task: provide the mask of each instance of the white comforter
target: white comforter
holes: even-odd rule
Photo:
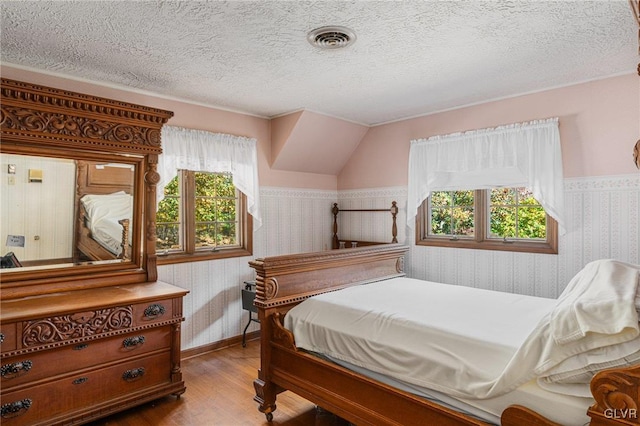
[[[532,379],[542,377],[576,357],[600,347],[613,347],[621,343],[638,341],[638,317],[634,301],[638,288],[638,267],[612,261],[598,261],[590,264],[574,278],[560,298],[556,300],[401,278],[358,286],[313,297],[293,308],[285,318],[285,326],[294,333],[297,347],[328,355],[409,383],[443,392],[456,397],[484,399],[504,394]]]

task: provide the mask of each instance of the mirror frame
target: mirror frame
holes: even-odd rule
[[[7,299],[79,289],[153,281],[157,280],[155,241],[156,183],[158,183],[157,160],[161,151],[160,128],[173,116],[174,112],[2,78],[0,92],[0,152],[4,153],[99,161],[130,163],[135,165],[134,200],[132,235],[138,243],[137,253],[130,261],[101,264],[86,264],[2,273],[0,286],[3,299]]]

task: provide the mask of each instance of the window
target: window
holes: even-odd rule
[[[157,236],[156,249],[159,256],[159,263],[172,263],[251,255],[252,248],[251,233],[252,221],[247,213],[246,198],[233,184],[231,175],[220,173],[198,172],[183,170],[165,186],[164,197],[159,204],[156,216],[156,232]]]
[[[428,199],[420,206],[417,221],[416,244],[422,245],[526,252],[543,253],[557,253],[557,222],[546,214],[543,208],[528,188],[497,188],[488,190],[448,191],[433,191]]]

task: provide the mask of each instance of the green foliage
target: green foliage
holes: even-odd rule
[[[194,213],[195,217],[195,233],[196,247],[231,245],[237,244],[236,232],[237,224],[237,204],[236,191],[231,175],[197,172],[192,174],[195,185]],[[165,197],[159,204],[156,220],[157,224],[157,249],[173,249],[180,248],[180,231],[181,227],[180,212],[180,189],[181,183],[177,176],[169,184],[165,189]]]
[[[473,236],[474,232],[474,198],[473,191],[438,191],[431,194],[431,202],[433,207],[431,211],[431,234],[443,236],[449,235],[466,236]]]
[[[490,232],[492,237],[507,238],[532,239],[542,239],[546,238],[546,214],[540,204],[533,196],[532,191],[526,188],[500,188],[498,189],[492,189],[490,194],[491,208],[490,224],[491,228]]]
[[[490,190],[490,236],[496,238],[541,239],[546,238],[546,213],[535,198],[530,190],[525,188],[500,188]],[[473,236],[474,230],[474,191],[439,191],[431,193],[431,234],[438,236]]]

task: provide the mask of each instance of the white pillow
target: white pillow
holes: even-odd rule
[[[88,220],[88,225],[91,230],[98,225],[102,221],[111,218],[118,220],[127,218],[131,220],[132,215],[133,199],[131,195],[122,191],[116,193],[104,195],[93,194],[89,194],[82,197],[81,201],[85,209]]]

